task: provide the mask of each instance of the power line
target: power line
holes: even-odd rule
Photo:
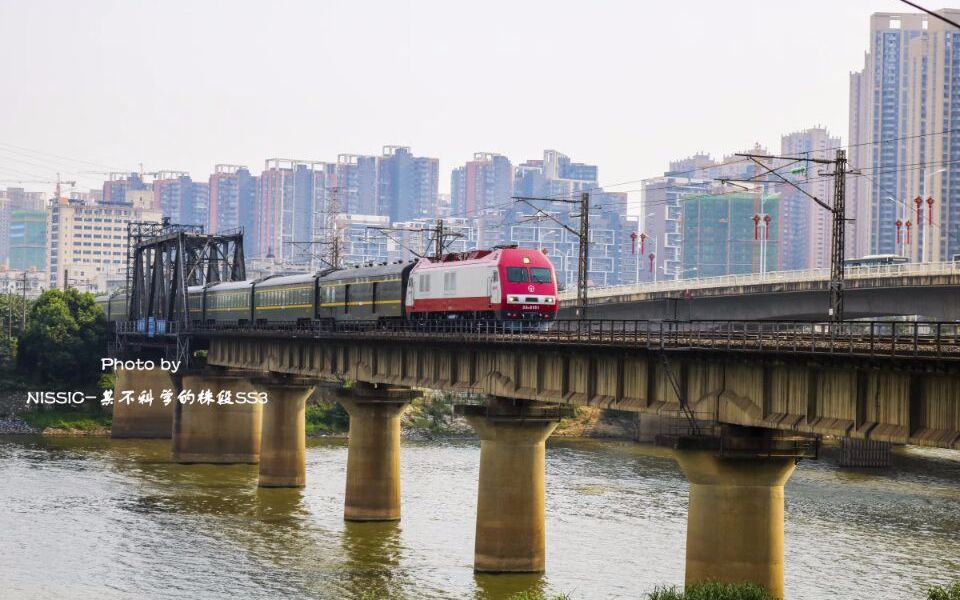
[[[958,24],[954,21],[946,17],[912,2],[909,0],[900,0],[904,3],[910,6],[928,14],[957,28],[960,29],[960,24]]]
[[[40,150],[33,149],[3,141],[0,141],[0,146],[5,146],[30,153],[57,158],[71,162],[84,164],[90,166],[94,166],[100,168],[106,168],[112,171],[125,171],[123,169],[101,163],[94,162],[86,160],[69,157]]]

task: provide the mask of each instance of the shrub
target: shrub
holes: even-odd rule
[[[684,591],[679,591],[676,587],[664,588],[656,588],[649,596],[649,600],[772,600],[763,588],[750,583],[732,584],[726,584],[715,582],[710,582],[689,585]]]
[[[960,600],[960,582],[956,582],[946,587],[938,586],[930,589],[927,596],[928,600]]]
[[[316,435],[321,433],[344,432],[349,429],[349,416],[339,403],[330,404],[324,403],[318,403],[318,404],[307,406],[306,411],[306,435]]]

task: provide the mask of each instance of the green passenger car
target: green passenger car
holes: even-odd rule
[[[319,279],[319,300],[317,314],[318,319],[329,322],[359,321],[366,322],[378,322],[398,320],[403,317],[403,301],[406,292],[405,283],[413,262],[347,268],[329,273]]]
[[[274,324],[281,325],[286,324],[307,325],[313,321],[316,301],[316,284],[317,276],[313,274],[298,274],[285,276],[271,277],[257,282],[254,286],[254,311],[253,322],[259,325]]]
[[[203,307],[204,322],[209,326],[224,325],[233,325],[244,326],[250,323],[252,311],[251,302],[251,293],[254,281],[225,282],[205,285]]]

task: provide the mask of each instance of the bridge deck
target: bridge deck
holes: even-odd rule
[[[680,351],[686,350],[811,355],[840,355],[867,358],[960,361],[960,324],[935,322],[876,322],[813,323],[794,321],[709,321],[675,322],[620,320],[560,320],[543,329],[507,323],[490,322],[392,323],[374,328],[368,323],[338,323],[335,328],[321,324],[273,324],[268,327],[209,327],[180,332],[201,337],[234,337],[303,338],[341,340],[429,342],[458,345],[524,345],[570,347],[606,347]],[[120,333],[136,334],[127,324],[123,324]]]

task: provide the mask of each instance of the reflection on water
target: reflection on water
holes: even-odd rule
[[[498,600],[524,590],[571,594],[575,598],[641,598],[656,585],[682,583],[687,485],[667,451],[628,443],[553,440],[547,452],[547,573],[541,575],[477,576],[471,571],[479,449],[475,441],[404,443],[402,461],[404,521],[397,523],[345,523],[342,518],[346,452],[345,440],[310,441],[307,454],[308,486],[304,489],[258,489],[256,466],[173,465],[169,460],[169,442],[72,438],[0,437],[0,554],[4,567],[0,598],[321,598],[462,598]],[[829,598],[920,599],[926,586],[960,578],[960,452],[910,448],[896,451],[894,469],[883,473],[839,471],[832,449],[820,461],[802,463],[786,488],[786,587],[790,600]]]

